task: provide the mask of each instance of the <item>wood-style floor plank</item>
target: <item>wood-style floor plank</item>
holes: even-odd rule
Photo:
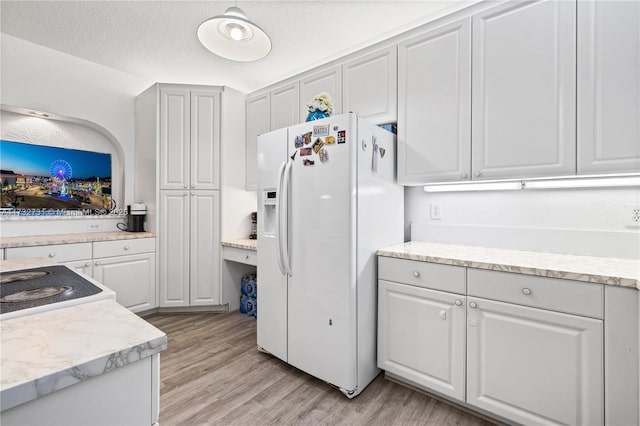
[[[168,349],[161,353],[160,372],[160,426],[239,425],[460,425],[478,426],[491,424],[480,418],[447,404],[378,376],[360,395],[350,400],[337,390],[322,381],[292,367],[272,356],[258,351],[256,344],[256,320],[238,312],[229,314],[155,314],[145,319],[168,334]]]

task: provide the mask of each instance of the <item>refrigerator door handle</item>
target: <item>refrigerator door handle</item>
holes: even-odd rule
[[[281,227],[282,221],[281,217],[282,213],[282,193],[284,170],[287,162],[283,162],[280,166],[278,172],[278,181],[276,207],[276,212],[275,216],[276,228],[277,255],[278,265],[280,270],[282,274],[286,274],[286,271],[284,267],[282,251],[282,231]]]
[[[284,170],[283,180],[282,197],[283,212],[282,214],[283,222],[281,225],[282,244],[283,248],[282,253],[284,268],[286,274],[290,277],[292,276],[288,246],[288,214],[289,194],[289,190],[291,169],[293,165],[293,161],[289,160]]]

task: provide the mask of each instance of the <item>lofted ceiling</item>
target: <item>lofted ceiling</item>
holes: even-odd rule
[[[21,1],[0,0],[1,32],[31,42],[144,78],[154,82],[226,85],[248,92],[311,68],[474,3],[479,0],[373,1],[335,1],[329,0],[307,1],[292,0],[280,1],[153,1],[149,0],[127,1]],[[253,62],[243,63],[226,60],[207,51],[198,41],[196,31],[199,24],[212,16],[222,14],[228,7],[238,5],[247,16],[270,35],[273,45],[272,51],[266,58]]]

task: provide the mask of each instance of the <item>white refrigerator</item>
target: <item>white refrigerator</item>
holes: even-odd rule
[[[360,393],[379,373],[376,363],[377,261],[375,252],[378,248],[403,242],[404,199],[403,188],[395,183],[395,135],[348,113],[277,130],[258,136],[258,290],[257,343],[259,348],[304,371],[337,387],[350,398]]]

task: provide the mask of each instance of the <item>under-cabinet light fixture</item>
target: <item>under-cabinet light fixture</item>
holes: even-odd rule
[[[514,190],[522,190],[522,185],[521,181],[500,181],[498,182],[485,182],[463,183],[455,184],[457,183],[448,184],[428,185],[424,186],[424,192],[453,192],[476,191]]]

